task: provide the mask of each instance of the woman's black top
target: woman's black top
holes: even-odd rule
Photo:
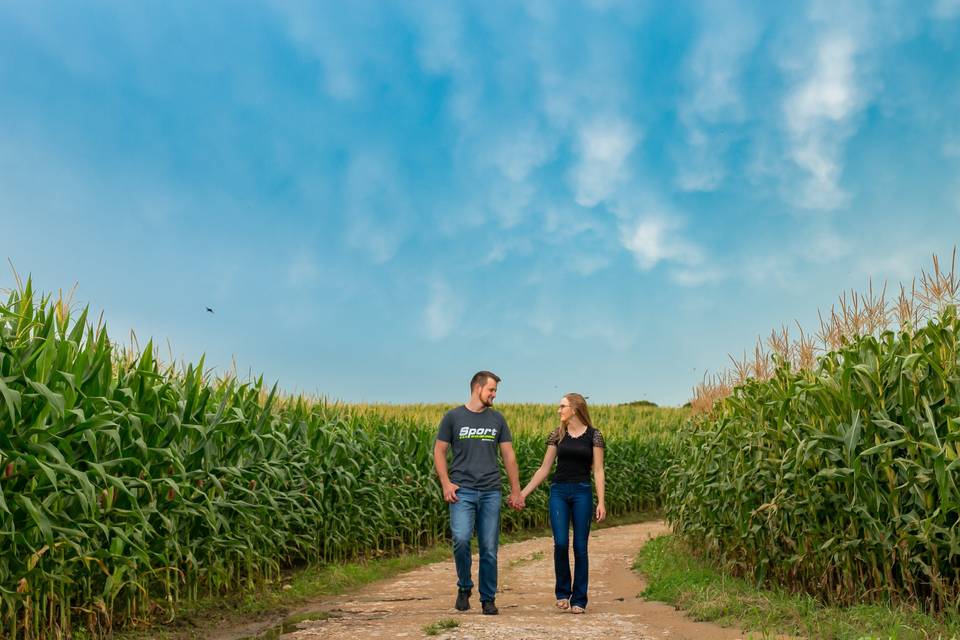
[[[547,440],[547,445],[557,446],[557,456],[556,469],[551,482],[574,483],[592,481],[590,476],[593,460],[593,447],[605,448],[605,442],[600,431],[592,427],[587,427],[584,433],[577,437],[572,437],[568,432],[561,441],[559,428],[550,434]]]

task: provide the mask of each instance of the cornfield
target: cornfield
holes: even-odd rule
[[[0,638],[70,638],[77,628],[99,637],[117,626],[173,617],[183,602],[277,578],[282,568],[298,562],[337,562],[434,544],[447,536],[447,513],[432,469],[432,445],[441,407],[381,409],[282,397],[259,380],[243,383],[229,376],[211,381],[202,363],[180,367],[159,363],[150,342],[141,351],[113,346],[104,327],[49,296],[36,298],[29,280],[0,306]],[[660,475],[671,459],[672,433],[683,419],[682,412],[610,409],[607,474],[609,513],[616,514],[661,504]],[[554,415],[548,407],[516,406],[506,411],[517,423],[515,443],[525,480],[539,464]],[[504,511],[505,529],[546,524],[546,492],[540,491],[523,512]]]
[[[935,258],[933,275],[924,274],[922,293],[901,297],[890,314],[880,295],[858,298],[868,303],[846,307],[824,324],[825,352],[805,368],[784,349],[773,349],[765,377],[741,376],[735,383],[723,377],[729,393],[692,421],[678,445],[676,464],[666,472],[666,512],[676,531],[704,553],[724,563],[735,572],[811,593],[827,602],[848,603],[870,600],[908,602],[934,611],[960,604],[960,495],[955,478],[960,465],[960,326],[955,304],[957,288],[953,272],[942,274]],[[898,327],[885,327],[887,318],[896,318]]]

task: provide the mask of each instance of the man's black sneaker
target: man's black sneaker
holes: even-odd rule
[[[455,608],[460,611],[465,611],[470,609],[469,599],[471,595],[471,590],[467,589],[459,589],[456,601]]]
[[[486,615],[498,615],[498,610],[493,599],[489,601],[482,602],[482,613]]]

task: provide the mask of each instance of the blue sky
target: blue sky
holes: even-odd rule
[[[921,2],[593,2],[53,2],[0,4],[0,253],[46,292],[77,285],[75,299],[103,313],[114,340],[154,337],[177,358],[262,374],[285,389],[350,401],[418,402],[463,400],[473,371],[490,368],[502,376],[500,402],[553,402],[565,391],[580,391],[597,403],[647,399],[663,404],[682,404],[696,382],[784,322],[817,330],[817,309],[828,310],[842,291],[909,280],[960,241],[960,0]],[[10,268],[2,268],[0,289],[14,284]]]

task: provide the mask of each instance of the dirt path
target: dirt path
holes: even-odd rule
[[[587,615],[575,615],[555,609],[553,590],[552,538],[542,538],[501,546],[499,560],[498,616],[482,616],[476,590],[471,600],[472,610],[460,614],[453,607],[456,577],[452,560],[422,567],[392,579],[375,583],[349,595],[322,600],[311,609],[327,612],[329,619],[301,621],[295,630],[281,637],[285,640],[317,638],[347,640],[425,637],[424,626],[445,619],[456,619],[460,625],[437,636],[446,640],[488,639],[535,640],[560,637],[647,640],[668,638],[672,640],[731,640],[748,637],[738,630],[692,621],[670,606],[637,598],[645,582],[630,568],[636,553],[646,540],[669,531],[663,522],[651,522],[593,531],[590,542],[590,602]],[[477,558],[475,554],[473,568],[476,581]]]

